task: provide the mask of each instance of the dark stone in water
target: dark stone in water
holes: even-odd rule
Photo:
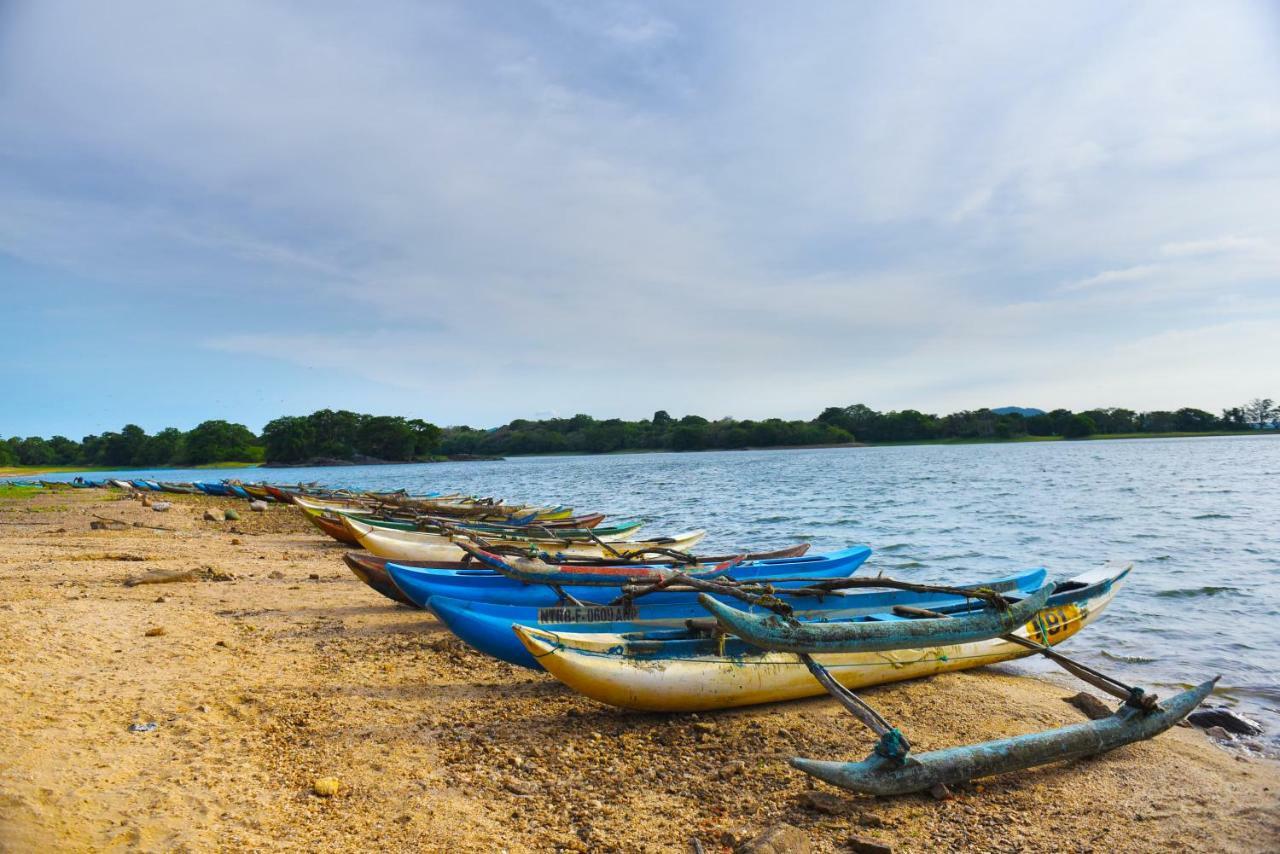
[[[1216,726],[1221,727],[1229,733],[1254,736],[1262,734],[1264,728],[1257,722],[1242,716],[1224,707],[1199,709],[1189,715],[1187,719],[1196,726],[1207,729]]]

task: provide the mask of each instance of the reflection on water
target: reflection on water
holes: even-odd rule
[[[1101,620],[1067,643],[1067,648],[1133,682],[1171,689],[1221,672],[1220,697],[1263,719],[1272,738],[1280,734],[1280,523],[1280,437],[1105,441],[780,451],[525,458],[506,461],[312,469],[155,472],[154,477],[177,480],[238,477],[420,492],[453,490],[537,502],[559,502],[645,520],[647,532],[707,527],[706,549],[766,548],[808,539],[820,550],[864,542],[877,550],[867,567],[918,580],[943,581],[1043,564],[1058,579],[1111,559],[1133,560],[1137,571]]]

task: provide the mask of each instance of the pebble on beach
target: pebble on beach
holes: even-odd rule
[[[737,854],[808,854],[812,849],[809,838],[797,828],[784,822],[769,828],[759,835],[740,846],[737,850]]]
[[[341,787],[340,781],[334,777],[324,777],[316,779],[313,783],[312,790],[315,795],[327,798],[332,797],[337,794]]]

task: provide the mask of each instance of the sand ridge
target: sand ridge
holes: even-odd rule
[[[1096,758],[962,786],[954,800],[861,798],[824,787],[785,765],[791,755],[861,759],[872,740],[830,699],[699,715],[641,715],[608,708],[573,694],[549,676],[489,660],[454,639],[429,616],[385,600],[356,580],[341,563],[342,546],[322,538],[291,507],[250,514],[241,502],[175,495],[169,513],[157,513],[105,491],[87,490],[0,501],[0,705],[8,725],[0,730],[0,851],[223,850],[688,851],[695,836],[708,851],[726,850],[779,821],[799,827],[820,851],[843,851],[851,834],[879,840],[900,850],[1275,850],[1280,834],[1280,773],[1273,763],[1225,752],[1196,730],[1184,729]],[[994,671],[975,671],[863,692],[885,713],[904,726],[919,751],[1080,721],[1056,685]],[[124,587],[130,575],[195,569],[198,581]],[[88,530],[94,514],[173,529]],[[328,775],[342,782],[335,798],[316,797],[311,784]],[[237,508],[241,521],[209,522],[200,518],[208,508]],[[152,724],[154,731],[130,733],[130,724]]]

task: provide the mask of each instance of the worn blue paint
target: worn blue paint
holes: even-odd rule
[[[624,635],[620,644],[605,652],[575,648],[576,653],[584,655],[600,655],[608,657],[623,657],[635,661],[697,660],[728,661],[745,666],[750,666],[763,660],[768,653],[737,637],[712,638],[694,636],[687,632],[647,633],[632,636]],[[1045,606],[1050,609],[1073,604],[1085,612],[1091,608],[1091,601],[1108,596],[1115,585],[1122,582],[1130,570],[1126,568],[1110,575],[1097,570],[1079,577],[1088,580],[1083,583],[1075,579],[1060,585],[1061,591],[1051,596]],[[967,602],[955,607],[939,607],[930,609],[950,614],[972,608],[973,602]],[[564,631],[580,631],[576,628]]]
[[[479,651],[513,664],[541,669],[532,655],[510,628],[514,623],[550,631],[591,632],[630,634],[656,641],[696,637],[685,625],[687,620],[706,617],[705,609],[694,601],[669,602],[666,596],[657,597],[648,602],[641,598],[634,619],[597,622],[544,622],[539,618],[539,607],[470,601],[436,595],[427,600],[427,607],[458,637]],[[966,600],[959,596],[876,590],[824,597],[821,602],[812,597],[784,597],[802,617],[822,614],[828,618],[852,618],[887,612],[897,605],[910,605],[938,610],[964,607]],[[1001,592],[1028,592],[1042,586],[1046,573],[1043,568],[1027,570],[1012,576],[982,583]]]
[[[1217,681],[1217,677],[1160,703],[1156,709],[1149,711],[1125,705],[1109,717],[1041,732],[910,756],[903,761],[896,761],[875,753],[861,762],[849,763],[793,758],[792,766],[828,783],[857,792],[874,795],[894,795],[927,790],[938,784],[951,785],[991,775],[1022,770],[1047,763],[1093,755],[1160,734],[1170,728],[1192,711],[1210,694]]]
[[[526,584],[507,577],[493,569],[443,569],[407,567],[389,561],[386,567],[394,582],[410,599],[424,607],[431,596],[440,595],[460,599],[518,605],[545,606],[564,604],[557,593],[545,584]],[[736,566],[729,573],[729,577],[737,580],[782,579],[775,586],[782,588],[803,584],[786,578],[838,578],[850,576],[870,557],[871,550],[863,545],[824,554],[754,561]],[[584,602],[604,603],[620,594],[620,587],[594,587],[569,585],[562,588],[570,595]],[[696,593],[661,593],[664,602],[695,603]]]
[[[869,619],[849,620],[840,619],[794,620],[772,613],[754,614],[743,611],[704,594],[698,600],[717,620],[726,631],[764,649],[800,653],[872,652],[884,650],[922,648],[975,642],[1004,634],[1030,621],[1045,605],[1053,590],[1052,584],[1046,586],[1004,609],[999,609],[976,600],[978,607],[969,612],[941,618],[907,618],[886,614]]]

